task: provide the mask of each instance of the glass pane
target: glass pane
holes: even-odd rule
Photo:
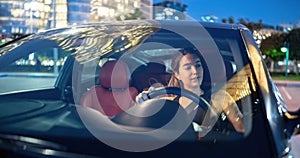
[[[64,63],[65,59],[65,56],[63,52],[57,48],[48,48],[46,49],[37,51],[16,60],[0,70],[0,93],[10,93],[16,91],[24,91],[36,89],[48,88],[53,87],[59,72]]]

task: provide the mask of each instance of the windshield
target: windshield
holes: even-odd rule
[[[213,100],[213,93],[222,92],[229,94],[233,103],[242,113],[244,128],[241,133],[236,131],[229,120],[225,112],[220,114],[219,121],[213,122],[208,122],[209,126],[217,127],[218,133],[225,136],[218,139],[226,139],[236,134],[241,134],[241,136],[246,136],[250,133],[252,126],[252,119],[251,115],[252,111],[253,96],[257,89],[250,67],[249,61],[247,59],[247,53],[240,34],[239,30],[208,28],[208,35],[203,36],[199,36],[176,32],[166,29],[160,29],[146,37],[137,47],[129,47],[120,52],[106,56],[101,57],[92,61],[82,63],[82,67],[80,84],[75,84],[81,86],[78,90],[81,97],[84,94],[92,87],[102,86],[104,81],[102,80],[101,71],[107,67],[103,66],[109,61],[122,61],[128,66],[129,72],[128,76],[129,80],[128,86],[133,87],[140,93],[146,91],[151,87],[168,87],[173,73],[172,62],[173,58],[179,54],[183,50],[187,50],[192,48],[198,52],[203,59],[203,78],[201,88],[204,92],[207,92],[209,96],[204,96],[209,102]],[[122,119],[132,116],[125,116],[122,118],[119,117],[115,119],[120,123],[132,126],[139,126],[142,124],[128,123],[128,119]],[[96,107],[92,107],[113,118],[115,115],[110,110],[100,109]],[[121,79],[111,80],[109,85],[104,85],[107,89],[115,83],[119,85]],[[206,122],[204,121],[200,124],[194,124],[195,131],[198,125],[201,127]],[[138,121],[147,124],[143,119]],[[81,105],[79,97],[75,97]],[[116,98],[116,102],[124,100]],[[221,97],[216,100],[223,100]],[[115,89],[111,89],[113,94]],[[152,124],[148,126],[157,126]],[[197,28],[189,28],[192,30]],[[129,107],[121,107],[125,109]]]

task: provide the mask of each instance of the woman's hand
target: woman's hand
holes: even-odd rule
[[[241,132],[245,132],[243,121],[243,115],[239,109],[235,101],[231,96],[230,94],[223,90],[219,91],[215,94],[212,97],[212,105],[218,114],[220,114],[222,111],[226,115],[234,127],[236,131]]]
[[[163,85],[159,83],[157,83],[150,86],[148,90],[145,90],[138,94],[135,99],[137,101],[135,102],[139,104],[141,103],[149,99],[150,99],[148,95],[148,94],[157,88],[162,87],[163,87]]]

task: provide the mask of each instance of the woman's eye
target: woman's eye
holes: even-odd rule
[[[195,66],[196,68],[200,68],[201,66],[201,64],[196,64]]]
[[[185,66],[184,69],[186,70],[190,70],[191,68],[191,66]]]

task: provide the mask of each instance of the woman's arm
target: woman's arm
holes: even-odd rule
[[[230,94],[223,90],[222,90],[212,95],[212,107],[214,107],[216,114],[220,115],[221,112],[224,112],[227,117],[234,127],[236,131],[241,132],[245,132],[243,121],[243,115],[239,109],[235,101],[231,96]]]

